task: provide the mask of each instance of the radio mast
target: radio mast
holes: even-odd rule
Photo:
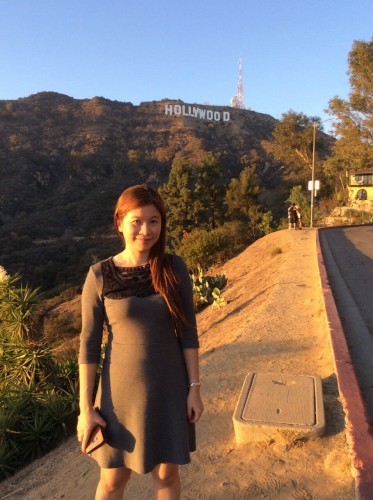
[[[230,102],[231,106],[232,107],[241,109],[245,109],[244,96],[242,85],[242,58],[240,55],[239,62],[238,80],[237,87],[237,94],[233,97],[232,97]]]

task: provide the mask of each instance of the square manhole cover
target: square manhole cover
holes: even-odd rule
[[[242,415],[243,420],[262,421],[271,423],[315,425],[315,398],[314,381],[313,377],[305,376],[297,376],[265,374],[259,373],[253,376],[251,385],[248,392]]]
[[[233,421],[236,439],[237,443],[247,443],[253,441],[259,441],[274,437],[279,434],[287,436],[292,432],[298,437],[315,437],[321,435],[325,429],[325,417],[324,412],[321,380],[318,376],[268,373],[256,373],[250,372],[246,376],[233,417]]]

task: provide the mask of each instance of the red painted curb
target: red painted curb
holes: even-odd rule
[[[319,228],[316,233],[317,257],[322,291],[327,318],[337,380],[343,407],[345,414],[347,438],[352,456],[353,473],[356,481],[356,498],[362,500],[373,500],[373,438],[353,364],[345,337],[342,325],[330,286],[320,246],[319,233]]]

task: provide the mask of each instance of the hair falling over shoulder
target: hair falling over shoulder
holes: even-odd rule
[[[159,238],[156,244],[152,247],[149,260],[153,285],[156,292],[161,294],[166,302],[172,316],[174,320],[176,332],[178,336],[182,336],[182,326],[187,322],[182,308],[180,292],[180,284],[174,270],[169,257],[165,252],[166,238],[166,209],[162,198],[156,190],[144,184],[130,187],[123,191],[119,197],[114,212],[114,225],[118,234],[123,239],[122,233],[118,229],[121,222],[127,212],[143,206],[154,205],[161,215],[161,230]]]

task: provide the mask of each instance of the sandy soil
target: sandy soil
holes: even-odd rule
[[[339,398],[320,287],[316,256],[315,232],[311,230],[295,231],[286,230],[274,233],[260,240],[218,270],[227,272],[228,282],[224,295],[229,304],[219,310],[208,308],[198,315],[201,346],[201,367],[206,411],[198,427],[198,447],[191,464],[182,468],[183,499],[310,499],[351,500],[355,497],[350,458],[346,441],[344,417]],[[275,437],[267,441],[241,445],[236,445],[232,421],[232,416],[245,376],[248,371],[261,372],[277,372],[318,375],[322,378],[326,423],[326,433],[320,438],[304,441]],[[99,470],[93,460],[81,455],[75,439],[71,438],[59,448],[0,485],[0,499],[93,499]],[[133,474],[124,498],[139,500],[152,498],[151,477]],[[281,249],[282,253],[274,254],[276,249]]]

